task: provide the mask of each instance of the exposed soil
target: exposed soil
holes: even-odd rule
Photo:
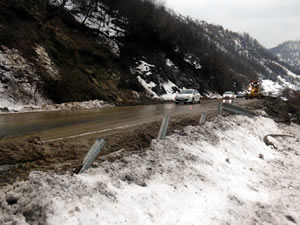
[[[105,146],[98,157],[99,162],[106,160],[111,161],[118,159],[120,160],[124,154],[130,154],[136,151],[143,151],[150,146],[152,139],[157,137],[160,126],[160,122],[152,122],[140,126],[134,129],[127,129],[113,135],[99,136],[88,136],[90,137],[72,139],[47,143],[42,143],[38,137],[33,137],[25,140],[7,139],[0,140],[0,186],[12,183],[19,180],[26,180],[31,170],[45,171],[52,170],[58,173],[64,173],[68,171],[72,173],[82,166],[82,161],[90,146],[94,143],[97,138],[104,138],[106,142]],[[186,118],[181,117],[172,119],[169,125],[168,134],[175,132],[179,132],[183,134],[182,128],[188,125],[196,125],[199,121],[199,115]],[[123,154],[109,154],[121,150]],[[215,114],[211,114],[206,117],[211,118]]]
[[[300,124],[300,93],[296,93],[293,97],[289,98],[287,102],[279,98],[269,97],[265,97],[262,104],[258,104],[252,105],[253,110],[254,109],[262,109],[271,117],[277,122],[280,122],[289,123],[293,122],[297,124]]]

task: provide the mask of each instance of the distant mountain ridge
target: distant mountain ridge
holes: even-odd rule
[[[300,71],[300,40],[295,40],[297,41],[287,41],[282,43],[275,47],[270,49],[270,52],[277,56],[280,60],[285,62],[293,66],[299,71]]]

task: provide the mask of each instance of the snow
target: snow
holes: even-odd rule
[[[104,10],[106,8],[103,4],[99,3],[97,5],[90,14],[86,20],[86,15],[76,10],[76,4],[71,0],[67,0],[65,7],[65,9],[70,10],[76,20],[80,23],[84,23],[84,25],[92,29],[94,29],[100,32],[99,35],[98,42],[107,46],[111,51],[111,52],[117,56],[119,56],[120,52],[119,46],[120,44],[116,39],[116,38],[125,36],[125,30],[115,24],[117,19],[111,16]],[[51,0],[51,4],[58,6],[63,2],[60,0]]]
[[[298,40],[294,41],[287,41],[283,43],[272,49],[271,50],[272,53],[276,54],[277,57],[282,61],[284,61],[298,69],[300,68],[300,41]]]
[[[154,82],[147,83],[141,76],[137,76],[137,78],[141,85],[144,87],[148,94],[149,95],[153,98],[159,98],[159,97],[152,89],[152,88],[157,86],[156,85]]]
[[[158,80],[159,84],[156,84],[153,82],[147,82],[144,78],[152,74],[151,68],[155,68],[155,65],[153,65],[149,63],[144,60],[140,60],[135,64],[137,64],[136,68],[132,69],[131,70],[132,74],[140,74],[136,77],[140,83],[145,89],[149,96],[153,98],[158,98],[164,100],[174,100],[176,94],[176,90],[180,90],[177,85],[176,85],[172,82],[170,80],[164,81],[166,82],[159,81]],[[166,92],[167,93],[160,96],[159,96],[156,92],[151,89],[157,86],[158,85],[160,85]],[[166,60],[167,65],[174,67],[176,67],[172,62],[171,60]]]
[[[42,94],[38,91],[38,87],[40,83],[40,79],[37,73],[34,68],[34,65],[26,60],[17,49],[10,49],[2,45],[0,47],[0,66],[1,64],[0,73],[1,74],[0,81],[0,107],[6,107],[10,110],[17,110],[21,107],[27,104],[40,104],[49,103],[50,101],[42,96]],[[50,60],[46,62],[52,65]],[[46,67],[49,69],[51,67]]]
[[[278,82],[276,82],[269,80],[262,80],[262,91],[264,95],[273,96],[279,96],[284,88],[285,87],[281,86]]]
[[[234,39],[233,41],[236,47],[236,49],[238,49],[242,48],[242,46],[240,40],[241,39]]]
[[[152,81],[148,82],[144,78],[152,74],[151,68],[155,68],[155,65],[148,63],[144,60],[140,60],[135,64],[137,64],[136,68],[132,69],[131,70],[132,74],[140,74],[136,77],[140,83],[145,89],[149,96],[153,98],[165,100],[174,100],[176,93],[173,89],[178,90],[180,89],[175,84],[168,80],[168,81],[163,82],[157,81],[161,83],[157,84]],[[160,96],[156,93],[156,92],[151,89],[157,86],[157,85],[161,85],[167,93]],[[168,62],[171,63],[171,61]]]
[[[285,67],[274,61],[270,62],[283,70],[285,72],[278,75],[276,75],[276,82],[273,81],[268,79],[263,79],[262,81],[263,91],[265,95],[279,96],[283,89],[288,88],[294,90],[300,90],[300,75],[298,75],[292,72]],[[268,62],[265,60],[259,62],[265,69],[269,74],[275,75],[273,71],[268,67]],[[262,78],[266,77],[262,74],[258,75]]]
[[[102,100],[90,100],[88,101],[76,102],[72,102],[57,104],[52,104],[46,105],[48,104],[40,105],[27,105],[18,110],[18,112],[23,112],[42,111],[58,111],[65,110],[84,109],[88,109],[103,108],[112,107],[115,105],[107,103]]]
[[[113,154],[124,154],[122,161],[95,163],[95,167],[88,170],[80,175],[60,175],[52,173],[38,172],[31,172],[28,181],[19,182],[1,189],[0,194],[1,206],[0,223],[4,225],[13,224],[19,225],[34,224],[45,224],[52,225],[63,224],[67,225],[128,224],[132,225],[143,224],[170,224],[174,225],[191,224],[245,224],[272,224],[276,225],[291,224],[287,218],[293,218],[297,224],[300,220],[300,179],[299,148],[300,126],[293,124],[289,126],[276,123],[272,120],[261,116],[252,119],[241,116],[231,116],[227,117],[218,117],[208,122],[204,126],[186,127],[184,131],[184,135],[174,134],[161,141],[154,140],[150,148],[139,153],[126,154],[121,150]],[[275,138],[276,148],[264,145],[263,136],[271,133],[282,134],[289,134],[296,137]],[[16,199],[17,203],[10,205],[6,202],[8,198]]]
[[[45,49],[45,48],[39,45],[37,45],[34,50],[38,56],[37,61],[39,61],[42,66],[46,69],[48,73],[51,77],[53,79],[59,79],[59,72],[55,64],[53,63]]]
[[[0,108],[2,108],[6,107],[10,110],[7,112],[0,113],[1,114],[14,113],[35,112],[56,111],[76,110],[81,109],[92,109],[101,108],[114,107],[114,105],[103,101],[104,100],[93,100],[78,102],[72,102],[57,104],[48,104],[36,105],[12,104],[9,102],[5,100],[1,100],[0,103]]]
[[[0,98],[0,108],[7,108],[8,110],[12,110],[17,111],[23,108],[25,106],[22,104],[18,103],[14,103],[9,101],[5,98],[1,97],[3,98]],[[0,92],[2,92],[1,88],[0,87]]]
[[[176,86],[173,82],[169,81],[168,81],[164,83],[163,82],[162,86],[167,93],[159,97],[162,99],[167,100],[174,100],[177,92],[173,90],[180,90],[177,85]]]
[[[196,59],[192,55],[186,54],[184,58],[185,61],[191,65],[194,66],[195,69],[201,69],[202,67],[199,63],[198,61],[200,60]]]
[[[286,88],[288,88],[294,90],[300,90],[300,86],[297,86],[292,84],[288,82],[283,78],[281,76],[277,76],[277,78],[278,82],[273,82],[275,81],[264,79],[266,80],[262,80],[262,91],[264,95],[267,95],[277,97],[281,95],[282,91]]]
[[[178,69],[178,68],[171,60],[167,58],[166,61],[166,65],[169,67],[176,69]]]
[[[34,65],[30,63],[20,54],[18,50],[5,48],[7,47],[1,45],[0,52],[0,65],[2,65],[0,81],[0,108],[6,108],[11,112],[47,111],[59,110],[82,109],[96,108],[111,107],[112,105],[105,103],[101,100],[97,100],[84,102],[75,102],[59,104],[51,104],[51,101],[45,98],[38,92],[37,87],[40,81],[39,77],[34,68]],[[34,48],[37,55],[36,60],[40,65],[44,67],[50,76],[54,79],[59,79],[59,75],[58,70],[55,65],[51,60],[44,47],[37,45]]]
[[[204,92],[204,96],[205,96],[210,99],[222,99],[222,95],[218,94],[220,93],[208,91],[205,93]]]
[[[140,59],[139,64],[136,68],[136,72],[140,74],[144,74],[143,75],[147,76],[152,74],[151,69],[151,68],[156,66],[153,65],[148,63],[143,60],[141,60]]]
[[[92,29],[96,29],[108,35],[108,37],[117,37],[124,36],[125,30],[124,30],[117,26],[113,23],[114,18],[112,18],[107,14],[99,7],[97,11],[93,12],[91,16],[87,19],[86,18],[85,24],[86,26]],[[74,15],[75,19],[82,24],[86,16],[80,13]],[[105,22],[100,21],[99,18],[101,18],[104,17]]]
[[[300,75],[297,75],[289,70],[285,67],[274,61],[272,63],[280,67],[285,71],[287,75],[300,81]]]

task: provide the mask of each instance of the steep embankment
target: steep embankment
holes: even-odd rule
[[[93,99],[101,99],[107,101],[113,101],[123,103],[134,101],[135,97],[132,91],[142,92],[142,88],[137,79],[133,79],[131,75],[120,59],[109,51],[109,49],[98,43],[96,35],[89,29],[78,22],[67,12],[63,10],[59,10],[53,6],[49,6],[43,9],[43,5],[36,6],[38,10],[36,10],[28,4],[6,4],[2,3],[0,16],[1,20],[0,52],[1,72],[1,82],[0,97],[2,101],[7,101],[13,105],[36,104],[44,103],[50,100],[56,103],[74,101],[81,101]]]

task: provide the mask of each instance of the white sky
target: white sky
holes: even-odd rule
[[[209,22],[210,23],[222,25],[225,28],[237,32],[246,32],[256,39],[267,48],[274,47],[283,42],[289,40],[300,40],[300,0],[183,0],[166,0],[166,6],[183,15],[188,16]]]

